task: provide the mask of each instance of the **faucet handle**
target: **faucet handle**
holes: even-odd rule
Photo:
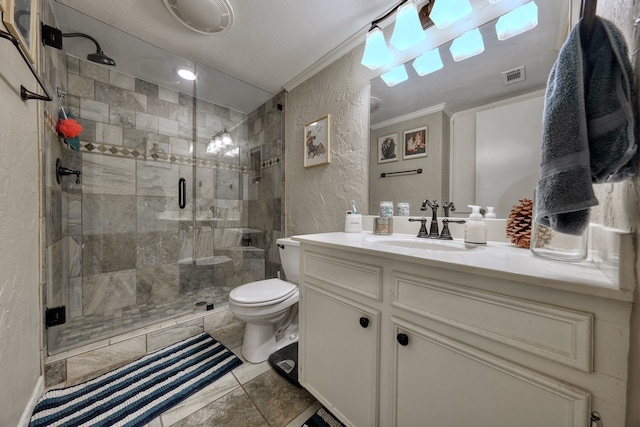
[[[440,239],[449,240],[453,240],[448,225],[451,222],[461,224],[463,224],[467,221],[463,220],[453,220],[446,218],[442,219],[443,227],[442,231],[440,235]]]
[[[417,221],[421,222],[421,226],[419,231],[417,235],[417,237],[424,238],[426,238],[429,234],[426,228],[426,225],[427,219],[423,217],[424,218],[417,219],[413,218],[409,218],[408,221],[413,222],[417,222]]]
[[[444,211],[444,216],[447,217],[449,216],[449,211],[453,211],[452,212],[456,211],[455,205],[454,202],[444,202],[442,206]]]

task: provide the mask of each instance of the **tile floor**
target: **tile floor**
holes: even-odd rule
[[[298,427],[321,406],[307,391],[292,384],[272,369],[268,362],[253,364],[246,362],[204,389],[197,393],[151,422],[147,427],[164,427],[173,426],[180,427],[203,426],[230,427]],[[232,351],[241,358],[240,347],[235,347]]]

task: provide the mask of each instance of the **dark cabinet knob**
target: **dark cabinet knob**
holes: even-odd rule
[[[369,324],[369,319],[365,317],[361,317],[359,320],[360,325],[364,328],[367,328]]]
[[[407,346],[409,342],[409,339],[407,335],[402,333],[398,333],[400,334],[397,334],[397,340],[399,344],[403,346]]]

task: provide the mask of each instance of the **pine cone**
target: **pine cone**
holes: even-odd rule
[[[510,239],[512,243],[521,248],[530,248],[533,205],[533,201],[529,198],[519,199],[521,205],[514,205],[507,220],[506,231],[506,236]]]

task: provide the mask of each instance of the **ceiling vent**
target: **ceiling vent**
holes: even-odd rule
[[[196,32],[203,34],[213,34],[224,30],[230,27],[233,21],[233,11],[228,0],[162,0],[169,11],[177,20],[188,28]]]
[[[521,66],[516,68],[502,72],[503,77],[504,85],[508,85],[523,81],[526,79],[525,72],[525,66]]]

